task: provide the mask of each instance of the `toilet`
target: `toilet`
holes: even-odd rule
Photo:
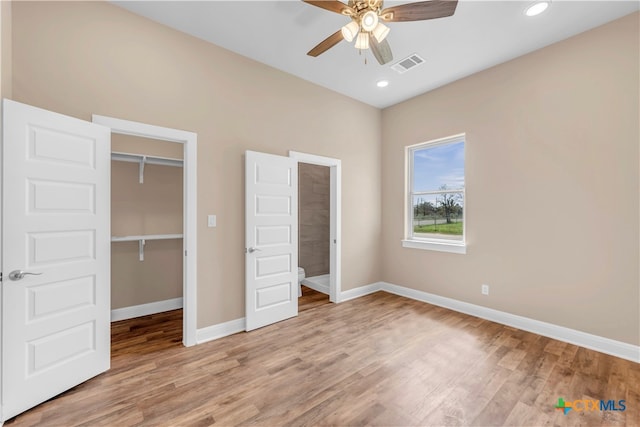
[[[300,267],[298,267],[298,285],[299,283],[298,290],[298,296],[300,297],[302,296],[301,285],[302,280],[305,278],[305,272],[304,268]]]

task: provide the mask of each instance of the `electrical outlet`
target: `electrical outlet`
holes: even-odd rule
[[[216,215],[208,215],[208,223],[207,221],[208,227],[216,227]]]
[[[489,285],[485,284],[482,284],[481,287],[481,293],[484,295],[489,295]]]

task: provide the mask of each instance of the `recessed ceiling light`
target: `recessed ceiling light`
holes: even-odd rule
[[[538,1],[528,6],[525,10],[525,15],[531,17],[538,15],[545,11],[549,6],[550,5],[550,1]]]
[[[387,87],[389,85],[389,81],[387,80],[381,80],[376,83],[377,87],[382,88]]]

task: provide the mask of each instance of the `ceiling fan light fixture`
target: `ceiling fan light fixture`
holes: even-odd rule
[[[355,46],[356,49],[365,50],[369,48],[369,34],[364,32],[360,32],[357,37],[356,39]]]
[[[379,24],[373,29],[372,33],[378,43],[382,42],[387,36],[390,30],[389,27],[388,27],[381,23],[377,23]]]
[[[317,57],[344,40],[351,41],[355,40],[354,46],[362,56],[362,50],[371,49],[374,57],[380,65],[385,65],[393,59],[393,55],[387,39],[390,31],[381,21],[392,22],[422,21],[450,17],[455,13],[459,0],[445,0],[415,1],[410,3],[384,8],[384,0],[334,0],[320,1],[302,0],[303,2],[328,11],[349,16],[354,25],[349,22],[319,43],[308,52],[308,56]],[[553,0],[527,0],[527,2],[542,1],[550,2]],[[364,64],[368,63],[367,58],[364,54]]]
[[[550,1],[538,1],[526,7],[525,12],[524,12],[526,16],[531,17],[536,16],[540,14],[546,10],[549,6],[550,5]]]
[[[358,24],[354,21],[353,21],[348,24],[342,27],[341,31],[343,37],[347,42],[351,42],[356,36],[358,34],[359,28]]]
[[[369,10],[362,16],[361,21],[362,30],[369,32],[374,30],[378,24],[378,16],[376,12]]]

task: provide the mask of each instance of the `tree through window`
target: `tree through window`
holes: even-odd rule
[[[464,149],[465,139],[464,134],[407,147],[407,163],[409,171],[407,240],[426,241],[464,245],[465,197]]]

